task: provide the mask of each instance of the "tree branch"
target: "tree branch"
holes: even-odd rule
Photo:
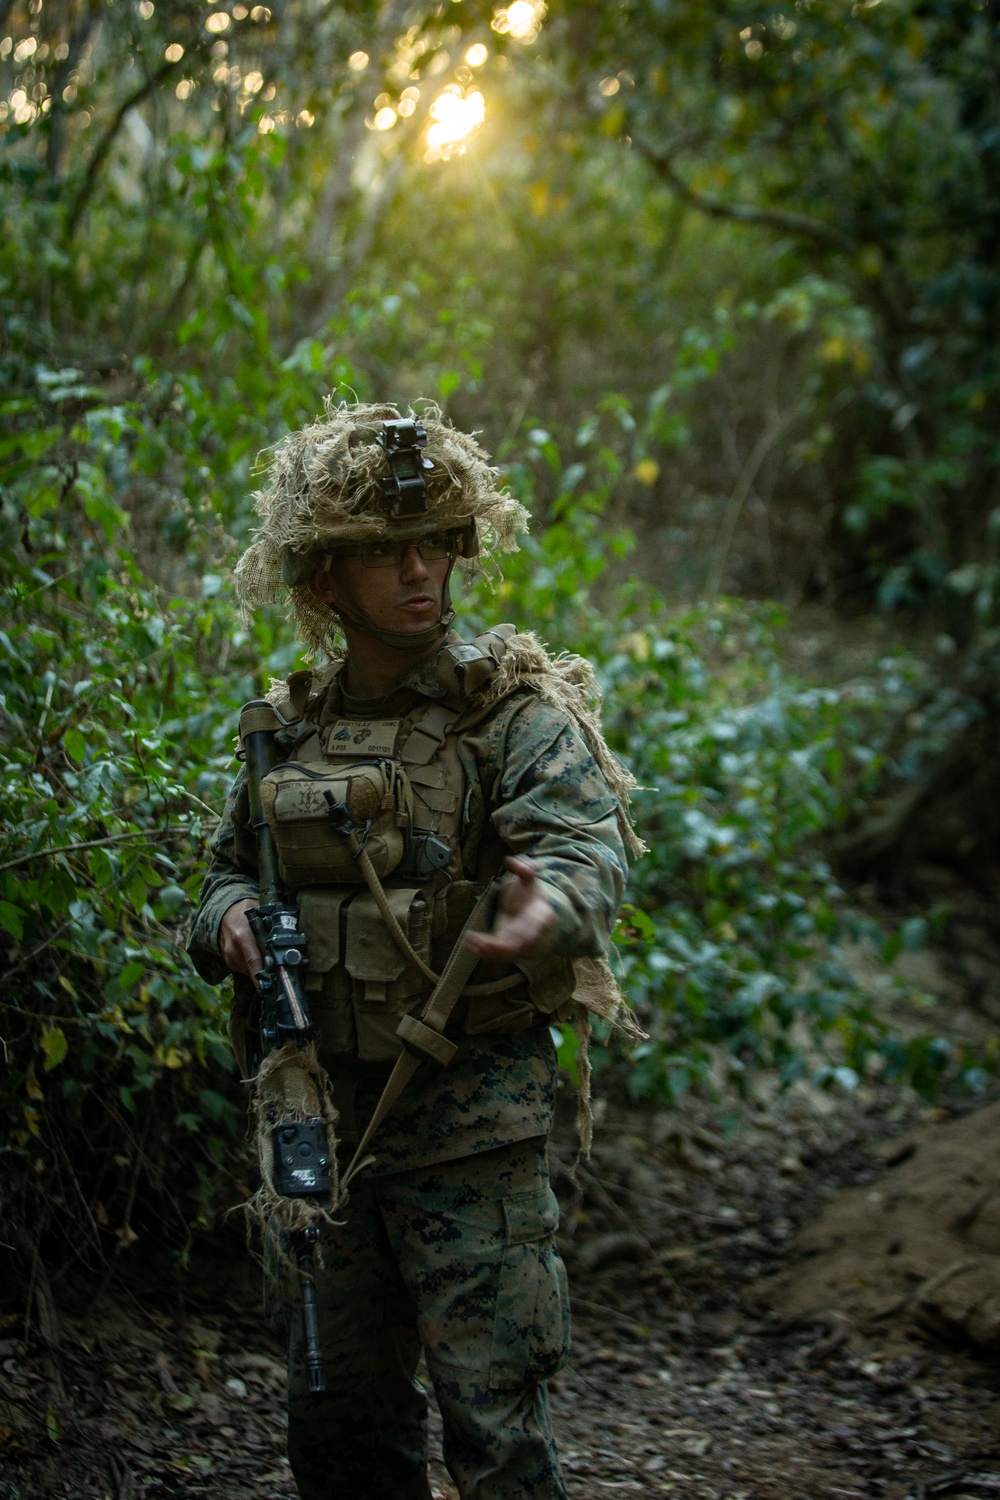
[[[176,70],[181,63],[177,62],[166,62],[120,105],[98,144],[89,163],[79,190],[70,208],[66,223],[66,239],[72,237],[96,183],[97,176],[128,113],[150,95],[169,74]]]
[[[170,327],[180,320],[179,315],[185,295],[193,279],[198,263],[206,248],[205,239],[199,239],[193,244],[186,260],[183,272],[177,286],[172,294],[164,312],[157,316],[157,325]]]
[[[739,474],[727,508],[721,543],[707,583],[706,595],[709,599],[717,596],[721,588],[726,565],[742,510],[760,469],[770,451],[780,436],[795,422],[806,406],[803,400],[784,413],[775,412],[771,420],[758,437]]]
[[[75,852],[112,845],[136,838],[151,838],[173,837],[187,831],[181,828],[165,828],[167,829],[136,830],[93,840],[39,849],[16,857],[0,865],[0,872],[25,864],[37,859],[46,858],[58,854]]]
[[[774,229],[818,242],[830,248],[851,252],[857,249],[855,241],[833,226],[795,212],[760,208],[750,205],[730,204],[713,196],[696,192],[674,167],[673,156],[660,154],[638,139],[634,144],[657,175],[681,200],[709,216],[758,227]]]
[[[367,109],[359,92],[353,100],[353,108],[342,125],[324,188],[317,200],[304,261],[314,272],[297,291],[291,344],[311,335],[319,336],[342,301],[358,263],[362,260],[392,199],[401,168],[390,162],[381,190],[371,196],[353,244],[349,243],[343,227],[348,208],[357,195],[351,173],[367,134],[364,122]],[[397,36],[404,30],[411,0],[379,0],[375,34],[367,48],[378,66],[388,66]],[[416,118],[408,123],[412,132],[417,124]]]
[[[69,37],[67,54],[59,66],[51,86],[52,107],[49,116],[49,135],[46,153],[46,169],[50,176],[57,177],[60,165],[65,138],[66,107],[62,97],[64,87],[80,58],[83,47],[89,39],[99,19],[100,11],[98,0],[89,0],[72,30]]]

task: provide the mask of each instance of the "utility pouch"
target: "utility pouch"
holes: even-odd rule
[[[361,894],[356,886],[312,886],[299,889],[298,896],[301,925],[309,940],[310,966],[306,982],[321,1056],[352,1054],[356,1051],[356,1032],[351,1001],[351,981],[343,966],[347,915],[351,902]]]
[[[443,648],[437,655],[437,676],[455,700],[462,702],[491,680],[508,648],[508,643],[518,632],[513,624],[500,624],[469,643],[460,642]]]
[[[344,962],[351,980],[359,1059],[366,1062],[393,1062],[401,1050],[396,1030],[400,1018],[428,993],[430,983],[411,965],[390,937],[373,896],[367,891],[356,896],[348,909]],[[426,962],[430,952],[430,910],[422,890],[410,888],[386,888],[385,895],[393,913],[415,950]]]
[[[344,807],[357,839],[368,854],[380,879],[393,873],[403,856],[405,832],[412,818],[412,800],[408,781],[397,764],[389,759],[375,759],[340,765],[307,764],[291,761],[276,766],[261,780],[261,803],[277,847],[281,880],[291,889],[310,884],[358,883],[364,880],[347,837],[337,830]]]

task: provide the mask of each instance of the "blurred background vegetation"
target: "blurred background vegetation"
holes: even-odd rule
[[[162,1220],[179,1247],[243,1191],[242,1100],[224,1039],[225,997],[195,978],[181,951],[211,831],[230,779],[237,707],[298,657],[280,614],[239,625],[226,574],[249,534],[257,453],[318,410],[324,396],[439,401],[457,425],[478,430],[535,516],[535,533],[498,588],[478,587],[463,602],[473,625],[509,617],[599,666],[611,740],[640,776],[639,820],[652,852],[637,870],[619,937],[620,967],[650,1038],[623,1055],[605,1047],[634,1096],[672,1101],[693,1084],[718,1088],[761,1066],[847,1088],[882,1076],[919,1088],[983,1086],[995,1053],[897,1024],[869,983],[845,959],[864,937],[882,965],[930,941],[961,948],[966,998],[1000,1014],[996,951],[998,402],[1000,379],[1000,21],[995,0],[716,0],[554,0],[228,4],[141,0],[0,0],[0,493],[2,500],[0,934],[3,944],[0,1190],[11,1245],[99,1265]]]

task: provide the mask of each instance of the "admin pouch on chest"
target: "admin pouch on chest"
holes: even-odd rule
[[[295,891],[310,953],[308,984],[322,1056],[332,1059],[354,1056],[366,1063],[392,1062],[400,1055],[399,1021],[426,1000],[486,882],[464,880],[459,842],[466,781],[454,727],[462,711],[452,704],[432,703],[415,719],[341,719],[311,729],[305,722],[293,759],[276,766],[261,782],[261,805],[275,838],[283,882]],[[468,1032],[519,1031],[539,1022],[520,972],[490,982],[466,987],[454,1028]]]
[[[275,837],[282,881],[291,889],[319,882],[351,882],[363,879],[354,845],[344,831],[350,826],[381,879],[391,875],[401,862],[411,818],[411,796],[408,784],[395,761],[383,757],[346,764],[312,764],[295,760],[278,765],[261,780],[262,808]]]
[[[341,718],[306,735],[292,759],[276,767],[261,782],[262,805],[277,845],[282,879],[292,889],[306,884],[352,882],[366,879],[356,851],[364,849],[379,880],[395,875],[415,885],[444,872],[452,879],[462,877],[459,843],[465,776],[452,728],[461,711],[434,702],[413,722],[401,718],[365,720]]]

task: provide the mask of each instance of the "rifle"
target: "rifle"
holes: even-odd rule
[[[256,979],[260,1011],[261,1057],[290,1043],[304,1048],[312,1038],[312,1023],[304,982],[308,961],[306,936],[300,931],[298,906],[287,899],[281,883],[276,845],[261,804],[261,781],[277,762],[274,740],[283,720],[265,699],[247,703],[240,714],[240,735],[245,757],[251,823],[257,844],[261,905],[246,914],[264,961]],[[316,1117],[305,1120],[280,1120],[272,1124],[273,1180],[277,1193],[291,1199],[312,1198],[328,1208],[331,1196],[331,1166],[325,1119]],[[325,1387],[315,1290],[316,1248],[320,1232],[318,1223],[311,1223],[291,1235],[302,1295],[302,1318],[309,1392],[322,1393]]]

